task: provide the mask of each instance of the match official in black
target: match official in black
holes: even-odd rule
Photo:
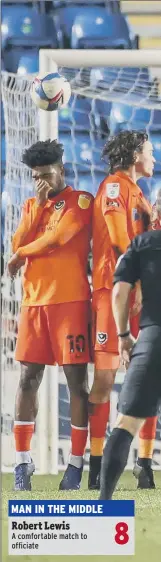
[[[161,398],[161,230],[147,232],[135,238],[117,266],[114,278],[113,301],[113,311],[118,333],[120,357],[128,369],[120,396],[117,421],[104,450],[101,475],[101,485],[100,500],[111,499],[117,483],[127,463],[130,446],[133,439],[147,417],[156,416],[159,402]],[[130,333],[128,324],[130,293],[137,280],[141,280],[142,298],[142,307],[140,323],[140,332],[136,342]],[[148,467],[150,478],[151,467]]]

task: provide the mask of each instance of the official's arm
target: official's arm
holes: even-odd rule
[[[114,277],[114,286],[112,296],[112,305],[113,313],[117,329],[117,334],[121,333],[122,334],[128,332],[128,322],[129,310],[130,294],[133,287],[135,283],[139,280],[140,276],[140,269],[139,254],[136,248],[135,239],[131,244],[126,253],[122,257],[116,269]]]

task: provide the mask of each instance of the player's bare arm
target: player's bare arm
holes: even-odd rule
[[[135,340],[129,331],[129,324],[128,320],[129,316],[129,310],[130,296],[132,287],[131,284],[124,282],[117,282],[114,287],[112,297],[112,303],[113,313],[117,329],[118,337],[119,339],[118,346],[120,358],[127,368],[129,363],[132,350]]]

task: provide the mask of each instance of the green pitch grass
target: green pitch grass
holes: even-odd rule
[[[8,532],[7,507],[9,499],[32,499],[36,500],[51,499],[97,499],[99,495],[95,492],[89,492],[87,489],[87,472],[83,476],[81,491],[77,492],[58,492],[59,481],[62,475],[54,476],[33,476],[32,481],[33,491],[19,494],[12,491],[13,481],[13,476],[9,474],[3,475],[2,480],[2,562],[12,562],[15,558],[21,562],[35,562],[39,561],[46,562],[107,562],[105,561],[114,562],[123,561],[127,562],[133,560],[136,562],[159,562],[161,559],[161,472],[155,472],[155,478],[157,490],[148,491],[136,490],[136,481],[130,472],[125,472],[123,476],[120,480],[118,488],[113,499],[132,499],[136,500],[136,552],[135,556],[100,556],[102,557],[94,556],[43,556],[11,556],[8,555]]]

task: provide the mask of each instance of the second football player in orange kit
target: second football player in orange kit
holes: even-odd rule
[[[107,158],[109,165],[109,174],[101,184],[95,199],[94,205],[93,228],[93,330],[95,371],[93,384],[89,398],[91,451],[90,456],[89,489],[99,489],[100,483],[100,470],[104,439],[110,410],[110,394],[119,364],[118,347],[118,338],[126,338],[126,334],[117,334],[113,316],[111,298],[113,283],[113,275],[118,258],[125,252],[131,241],[137,234],[141,233],[149,228],[151,209],[151,205],[145,198],[136,182],[141,176],[152,177],[154,165],[153,148],[146,133],[131,131],[124,131],[111,138],[104,147],[103,156]],[[135,468],[135,476],[139,478],[138,486],[143,487],[154,487],[153,475],[151,467],[152,454],[156,428],[156,418],[149,418],[140,433],[140,441],[138,462]],[[138,318],[133,317],[131,330],[136,337],[138,329]],[[134,302],[130,304],[136,313],[137,309]],[[137,288],[133,297],[137,302]]]
[[[63,147],[55,141],[37,142],[24,152],[22,162],[32,169],[32,176],[35,182],[36,196],[26,201],[23,208],[21,221],[12,241],[14,254],[8,265],[10,276],[15,275],[18,269],[25,263],[23,278],[23,298],[20,317],[16,350],[16,358],[21,364],[21,374],[16,398],[14,432],[16,448],[15,490],[31,489],[30,478],[35,468],[31,458],[30,444],[38,408],[37,399],[38,389],[42,379],[45,365],[62,364],[66,377],[70,394],[71,420],[71,438],[72,446],[69,464],[60,485],[60,489],[79,489],[83,465],[83,455],[87,437],[88,423],[87,363],[91,360],[90,349],[90,289],[87,277],[87,263],[90,244],[93,197],[88,193],[74,190],[69,186],[65,186],[64,171],[62,161]]]

